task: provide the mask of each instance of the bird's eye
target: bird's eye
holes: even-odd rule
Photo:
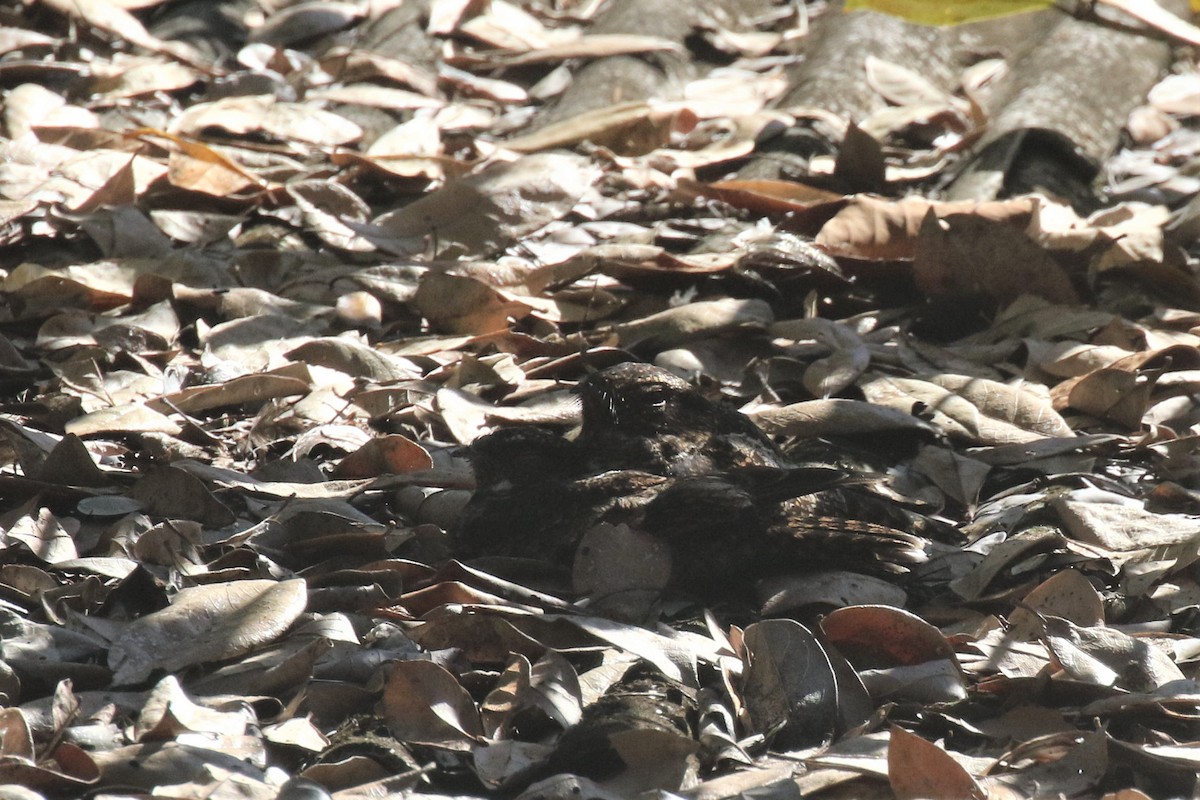
[[[649,389],[646,393],[646,402],[649,407],[657,409],[662,409],[666,407],[667,403],[667,397],[668,393],[663,387],[655,387]]]

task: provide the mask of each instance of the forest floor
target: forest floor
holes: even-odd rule
[[[548,0],[206,3],[43,0],[0,5],[0,269],[0,797],[348,798],[421,796],[866,798],[1193,797],[1200,789],[1200,457],[1200,285],[1197,281],[1200,82],[1182,23],[1149,28],[1100,2],[1074,16],[1058,9],[941,29],[821,3]],[[557,452],[597,459],[591,424],[622,409],[591,376],[630,360],[653,364],[689,382],[670,396],[738,429],[750,419],[789,462],[853,475],[852,488],[905,515],[922,556],[906,566],[862,564],[835,522],[798,516],[796,498],[772,499],[813,561],[734,569],[762,540],[754,526],[702,524],[710,496],[672,516],[666,501],[698,486],[681,465],[558,471]],[[479,437],[516,427],[549,450],[517,448],[483,469]],[[499,537],[558,531],[569,554],[514,553]],[[699,476],[765,514],[742,471]],[[675,523],[711,532],[721,547],[695,550]],[[650,492],[645,517],[612,520]],[[463,551],[464,514],[483,536]],[[667,403],[648,392],[636,415]]]

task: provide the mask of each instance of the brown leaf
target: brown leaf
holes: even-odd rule
[[[527,156],[510,163],[493,163],[466,177],[453,181],[397,211],[380,216],[374,222],[389,239],[375,241],[379,246],[401,253],[425,251],[432,239],[441,256],[488,254],[514,239],[531,233],[568,213],[588,187],[598,179],[600,173],[588,160],[565,153],[544,153]]]
[[[532,708],[538,708],[564,730],[578,722],[582,713],[578,678],[569,663],[562,656],[548,651],[534,665],[521,655],[514,656],[492,690],[480,705],[480,713],[484,727],[492,739],[502,739],[513,735],[510,725],[519,724],[520,718]]]
[[[940,747],[896,726],[892,726],[888,754],[888,779],[898,800],[984,800],[990,795],[971,777],[972,776]]]
[[[712,198],[755,213],[780,216],[789,214],[790,225],[804,227],[823,224],[847,202],[843,195],[809,186],[799,182],[772,180],[747,180],[731,179],[707,184],[688,180],[680,180],[678,188],[683,194]]]
[[[589,529],[580,540],[573,567],[572,580],[573,588],[578,595],[590,598],[593,613],[637,623],[648,618],[669,582],[671,574],[670,550],[661,540],[625,525],[601,523]]]
[[[591,34],[567,42],[547,44],[530,48],[523,46],[516,48],[523,51],[513,55],[498,53],[481,54],[474,56],[474,60],[483,60],[490,65],[501,63],[511,66],[559,62],[577,58],[600,58],[619,55],[661,51],[675,51],[679,49],[679,45],[667,39],[646,35],[620,34]],[[476,26],[467,26],[474,35],[480,35]],[[464,61],[472,60],[472,56],[464,56]]]
[[[334,471],[333,476],[337,478],[363,478],[374,477],[386,473],[396,474],[421,470],[432,469],[433,462],[428,452],[417,443],[401,435],[390,435],[373,439],[342,460]]]
[[[803,626],[793,621],[780,619],[754,623],[744,631],[746,669],[742,681],[742,696],[755,730],[763,733],[778,730],[775,737],[781,747],[792,749],[828,743],[833,737],[838,721],[838,696],[837,683],[829,658],[816,638]]]
[[[954,658],[953,649],[939,630],[910,612],[884,606],[853,606],[834,610],[822,620],[821,628],[828,640],[859,667],[881,664],[918,664],[933,660]]]
[[[1002,444],[1028,442],[1048,436],[1068,436],[1074,433],[1049,402],[1026,390],[989,380],[956,375],[940,375],[927,380],[913,378],[881,377],[868,382],[860,387],[869,400],[901,411],[918,413],[940,427],[950,436],[980,444]]]
[[[633,102],[586,112],[563,121],[549,125],[532,133],[510,139],[505,142],[506,148],[519,152],[527,153],[573,146],[585,140],[608,148],[621,155],[643,155],[667,144],[673,131],[686,132],[696,125],[696,116],[682,106],[655,106],[647,103]]]
[[[362,128],[341,116],[315,107],[311,104],[286,102],[269,95],[251,95],[225,98],[215,101],[193,105],[176,117],[171,126],[171,133],[196,136],[206,129],[217,128],[235,136],[257,135],[285,141],[297,141],[328,147],[351,144],[362,137]]]
[[[1135,504],[1127,505],[1107,502],[1082,502],[1066,498],[1059,498],[1052,503],[1069,534],[1082,541],[1092,543],[1113,551],[1135,551],[1147,548],[1160,548],[1183,544],[1195,544],[1200,538],[1200,520],[1191,515],[1151,513]]]
[[[972,213],[990,220],[1004,220],[1019,227],[1024,225],[1032,215],[1035,201],[1025,198],[984,203],[938,203],[914,196],[895,201],[860,194],[822,228],[815,241],[835,254],[870,260],[912,259],[917,255],[919,234],[926,217],[931,210],[938,218],[957,213]]]
[[[694,302],[679,306],[626,323],[621,323],[606,329],[616,334],[621,346],[628,348],[643,344],[658,349],[666,349],[696,339],[742,329],[753,330],[765,328],[775,319],[770,305],[764,301],[755,299],[746,300],[731,298]]]
[[[970,299],[981,295],[997,303],[1007,303],[1023,295],[1033,295],[1056,303],[1071,304],[1079,302],[1079,298],[1065,270],[1047,251],[1009,224],[971,215],[957,214],[937,218],[931,210],[923,221],[918,236],[913,266],[917,286],[929,295]]]
[[[235,518],[232,512],[212,494],[200,479],[180,469],[167,466],[155,466],[146,470],[130,490],[130,497],[139,501],[147,512],[162,516],[198,520],[216,528],[231,524]]]
[[[99,0],[41,0],[44,4],[61,14],[71,17],[112,34],[118,38],[153,51],[166,53],[185,61],[194,63],[201,60],[191,48],[181,42],[165,42],[150,34],[138,19],[117,4]]]
[[[153,432],[177,435],[183,431],[182,427],[167,417],[145,405],[134,403],[102,409],[71,420],[66,426],[66,432],[82,437],[89,437],[101,433],[142,433]]]
[[[118,686],[140,683],[158,669],[171,671],[195,664],[236,657],[279,637],[305,609],[306,589],[304,580],[294,579],[281,582],[270,580],[246,580],[184,588],[175,595],[170,606],[137,619],[120,632],[111,645],[108,658],[109,667],[114,670],[113,683]]]
[[[434,272],[428,274],[422,281],[414,299],[415,306],[437,329],[452,333],[483,334],[506,329],[510,319],[523,319],[532,307],[514,299],[480,281],[469,277]]]
[[[760,600],[762,613],[775,615],[807,605],[830,605],[837,607],[864,605],[882,605],[902,607],[907,603],[907,593],[901,588],[885,580],[858,573],[834,570],[765,578],[756,585],[756,593]]]
[[[1098,417],[1115,421],[1135,430],[1141,427],[1143,417],[1150,405],[1156,382],[1162,375],[1178,370],[1196,369],[1200,364],[1195,347],[1174,346],[1132,354],[1116,360],[1104,367],[1060,384],[1054,388],[1053,395],[1056,406],[1075,408]]]
[[[1061,617],[1043,616],[1043,640],[1059,666],[1075,679],[1104,686],[1116,686],[1132,691],[1151,691],[1171,682],[1184,679],[1184,675],[1168,654],[1154,645],[1115,630],[1101,626],[1080,627]]]
[[[908,412],[878,404],[846,399],[827,399],[795,403],[778,407],[765,407],[754,410],[749,415],[758,425],[771,434],[812,438],[827,436],[897,432],[908,432],[914,434],[931,434],[937,431],[935,427]]]
[[[402,741],[439,745],[448,749],[465,750],[483,737],[483,729],[475,703],[451,673],[431,660],[406,660],[393,663],[387,673],[383,691],[382,715],[394,737]]]

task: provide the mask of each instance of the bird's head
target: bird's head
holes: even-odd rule
[[[584,437],[606,430],[618,430],[626,433],[653,436],[665,429],[678,430],[703,425],[711,413],[711,403],[682,379],[667,371],[652,365],[632,362],[617,365],[588,376],[578,388],[582,404]]]

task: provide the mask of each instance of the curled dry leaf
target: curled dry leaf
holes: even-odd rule
[[[984,800],[990,795],[971,775],[942,748],[896,726],[892,726],[888,749],[888,777],[890,785],[898,800]]]
[[[312,2],[305,2],[282,8],[268,18],[265,23],[250,32],[249,40],[253,42],[262,42],[281,47],[287,46],[344,28],[362,16],[364,8],[358,4],[328,0],[319,0]]]
[[[1103,345],[1087,344],[1074,341],[1051,342],[1027,338],[1023,342],[1029,354],[1029,361],[1041,370],[1061,378],[1069,378],[1087,374],[1093,371],[1107,366],[1129,355],[1129,350],[1113,345]]]
[[[655,36],[624,34],[594,34],[580,37],[571,37],[570,41],[549,43],[529,49],[527,45],[514,48],[520,51],[515,54],[489,53],[474,56],[474,60],[484,60],[491,69],[500,64],[511,66],[561,62],[571,59],[599,58],[618,55],[662,51],[678,51],[681,47],[673,41]],[[479,35],[472,25],[467,25],[464,29],[471,29],[473,34]]]
[[[1156,646],[1113,629],[1102,627],[1080,627],[1061,617],[1044,616],[1042,639],[1060,666],[1075,679],[1106,686],[1115,686],[1131,691],[1151,691],[1171,682],[1184,679],[1183,673],[1167,653]]]
[[[1097,502],[1091,503],[1062,498],[1053,501],[1053,507],[1060,517],[1067,532],[1076,539],[1117,552],[1132,552],[1150,548],[1159,548],[1200,543],[1200,519],[1190,515],[1153,513],[1135,505]]]
[[[180,142],[169,156],[167,178],[173,186],[211,196],[225,198],[252,197],[264,188],[263,182],[229,158],[201,144],[192,142]]]
[[[524,656],[514,655],[493,689],[480,705],[481,719],[489,737],[496,739],[509,738],[513,733],[512,726],[519,725],[521,716],[536,707],[564,730],[579,722],[582,712],[580,689],[578,677],[569,662],[562,655],[549,651],[532,665]]]
[[[230,736],[241,736],[255,720],[248,708],[220,711],[195,703],[186,693],[175,676],[169,674],[155,686],[139,714],[134,727],[134,735],[138,741],[159,740],[170,740],[183,733],[193,732]]]
[[[696,125],[696,117],[685,107],[673,104],[657,105],[640,102],[633,102],[586,112],[548,126],[532,133],[506,140],[503,145],[510,150],[526,153],[573,146],[585,140],[608,148],[621,155],[643,155],[667,144],[673,131],[687,132]]]
[[[237,377],[222,383],[190,387],[147,403],[147,409],[165,413],[176,410],[185,413],[196,413],[218,408],[236,406],[249,403],[260,404],[274,398],[292,397],[306,395],[312,387],[312,381],[293,375],[261,373]],[[161,430],[160,432],[178,434],[179,430]]]
[[[555,748],[546,744],[508,739],[503,739],[476,746],[471,752],[471,765],[477,778],[489,789],[500,789],[507,784],[511,785],[520,781],[521,777],[533,774],[536,768],[545,763]],[[587,797],[603,800],[598,786],[588,791]],[[574,776],[560,775],[548,780],[573,778],[581,783],[590,781]]]
[[[19,797],[76,796],[85,794],[101,780],[101,772],[95,760],[77,744],[62,741],[52,751],[35,760],[31,754],[27,757],[15,757],[5,753],[5,758],[0,763],[0,783],[14,792],[22,787],[27,791]],[[16,709],[7,709],[14,712],[21,713]]]
[[[600,173],[590,160],[566,152],[531,154],[511,163],[494,163],[469,176],[456,180],[400,209],[377,218],[374,222],[385,236],[374,243],[393,252],[406,253],[425,251],[431,242],[437,246],[439,256],[469,255],[483,256],[567,214],[583,194],[599,177]]]
[[[1018,230],[1026,225],[1032,216],[1037,200],[1029,198],[980,203],[967,202],[939,203],[915,196],[910,196],[896,201],[859,194],[823,227],[816,238],[817,243],[836,255],[869,260],[912,260],[917,254],[919,235],[926,216],[931,212],[938,218],[957,213],[974,214],[986,219],[1004,221],[1015,226]]]
[[[444,388],[438,390],[435,396],[435,405],[451,432],[460,443],[469,443],[484,433],[491,424],[499,422],[561,427],[578,423],[580,410],[576,402],[559,394],[547,397],[546,402],[517,406],[495,406],[487,403],[477,396],[457,389]]]
[[[778,407],[763,407],[753,411],[748,415],[768,433],[775,435],[812,437],[903,432],[927,436],[936,435],[939,429],[907,411],[875,403],[844,399],[827,399],[795,403]]]
[[[830,660],[820,643],[807,628],[793,620],[767,620],[750,625],[743,634],[746,666],[742,681],[742,699],[748,711],[755,730],[762,733],[777,731],[775,738],[779,745],[790,749],[827,744],[833,737],[838,723],[838,687]]]
[[[983,595],[993,580],[1007,570],[1012,569],[1023,560],[1035,557],[1039,550],[1064,546],[1063,536],[1052,530],[1035,528],[1020,533],[996,544],[967,574],[952,580],[948,586],[963,599],[973,600]]]
[[[746,300],[731,298],[696,302],[669,309],[631,322],[619,324],[605,330],[615,333],[622,347],[651,346],[660,350],[677,346],[691,340],[740,329],[763,329],[773,321],[774,315],[770,305],[764,301],[755,299]]]
[[[1151,404],[1156,382],[1167,377],[1172,372],[1200,369],[1200,353],[1192,346],[1174,345],[1168,347],[1131,354],[1116,360],[1104,367],[1059,384],[1052,390],[1055,406],[1060,408],[1071,407],[1100,418],[1112,420],[1135,430],[1141,427],[1144,415]]]
[[[328,147],[351,144],[362,137],[362,128],[341,116],[306,104],[285,102],[267,94],[226,98],[193,106],[175,118],[170,128],[170,133],[198,136],[206,129],[216,128],[235,136],[259,135],[287,142],[301,142]]]
[[[50,268],[31,263],[24,263],[11,270],[2,282],[4,290],[27,302],[34,302],[43,295],[50,295],[57,298],[56,312],[68,306],[79,306],[98,311],[115,307],[130,301],[134,294],[134,285],[141,274],[150,271],[148,264],[122,260],[59,268]]]
[[[666,635],[597,617],[546,615],[545,619],[549,622],[560,621],[569,623],[590,635],[646,660],[670,680],[691,687],[697,686],[697,660],[702,657],[711,662],[717,659],[717,646],[714,642],[672,631],[672,635]]]
[[[431,744],[457,750],[466,750],[483,737],[483,728],[474,701],[454,676],[442,666],[426,660],[406,660],[393,663],[387,673],[382,700],[382,715],[393,735],[401,741]]]
[[[767,578],[760,582],[756,589],[763,614],[777,615],[808,605],[844,607],[855,605],[881,605],[903,607],[907,601],[907,594],[903,589],[885,580],[857,573],[835,570]]]
[[[688,179],[680,179],[676,190],[685,197],[699,196],[716,199],[735,207],[774,217],[788,215],[790,229],[809,230],[825,222],[847,202],[843,195],[792,181],[768,180],[726,180],[706,184]]]
[[[902,106],[925,105],[953,106],[957,101],[950,94],[936,86],[925,77],[906,67],[869,54],[864,61],[867,81],[871,86],[891,103]]]
[[[922,448],[912,463],[913,469],[927,477],[939,489],[961,505],[970,509],[974,508],[983,484],[992,468],[987,463],[960,455],[948,449],[934,446],[927,446]]]
[[[200,65],[203,59],[189,46],[179,41],[164,41],[150,34],[140,21],[117,3],[111,3],[104,0],[43,0],[43,4],[58,13],[109,33],[118,38],[155,52],[167,54],[187,63]]]
[[[437,272],[425,275],[413,301],[420,312],[436,329],[450,333],[483,334],[507,329],[510,319],[521,319],[528,315],[532,307],[474,278]]]
[[[71,420],[65,427],[66,432],[82,437],[87,437],[102,433],[162,433],[174,436],[182,432],[182,427],[163,414],[139,403],[135,403],[102,409]]]
[[[929,703],[951,703],[964,700],[968,695],[962,673],[956,663],[947,659],[938,659],[915,665],[903,665],[886,668],[860,671],[858,675],[870,696],[878,701]]]
[[[236,519],[230,509],[216,498],[200,478],[181,469],[171,466],[152,466],[144,472],[129,492],[130,497],[140,502],[147,512],[170,518],[193,519],[214,527],[222,527],[230,524]]]
[[[333,476],[337,478],[364,478],[375,477],[387,473],[395,474],[432,469],[433,463],[428,451],[412,440],[398,434],[379,437],[371,440],[342,460],[334,471]]]
[[[1033,385],[1011,385],[985,379],[949,374],[943,374],[932,378],[932,382],[949,390],[966,399],[990,417],[1047,437],[1054,436],[1069,437],[1075,433],[1052,407],[1048,398],[1037,393]]]
[[[304,610],[307,598],[305,580],[294,579],[281,582],[270,580],[247,580],[185,588],[176,593],[170,606],[133,621],[114,640],[109,652],[108,665],[114,672],[113,685],[139,684],[157,670],[175,671],[194,664],[233,658],[278,638]]]
[[[770,334],[803,343],[814,342],[829,349],[831,353],[810,363],[804,374],[804,386],[811,394],[819,398],[826,398],[843,390],[854,383],[870,365],[870,352],[862,338],[852,325],[819,318],[782,320],[771,325]]]
[[[1041,623],[1029,609],[1063,618],[1085,627],[1101,625],[1104,621],[1104,608],[1103,599],[1083,574],[1074,569],[1067,569],[1047,579],[1025,596],[1021,607],[1016,608],[1009,617],[1009,635],[1015,639],[1025,641],[1030,640],[1041,627]]]
[[[939,659],[954,659],[953,649],[939,630],[913,613],[885,606],[855,606],[835,610],[822,620],[821,628],[828,640],[860,668],[875,665],[905,664],[912,665]]]
[[[60,520],[49,509],[41,508],[34,514],[23,516],[7,528],[0,539],[5,549],[18,544],[28,549],[31,554],[45,563],[52,564],[77,558],[78,554],[72,534],[79,532],[76,520]]]
[[[1079,297],[1066,272],[1053,256],[1019,230],[1008,224],[977,216],[962,214],[948,215],[939,219],[931,208],[919,229],[913,268],[918,287],[929,296],[972,298],[983,296],[996,303],[1008,303],[1023,295],[1033,295],[1056,303],[1071,304],[1078,303]]]
[[[402,357],[390,355],[364,342],[342,337],[327,337],[306,342],[285,354],[288,359],[301,363],[325,367],[377,383],[389,383],[420,378],[421,370],[411,361]]]
[[[916,413],[928,419],[950,436],[980,444],[1003,444],[1027,442],[1050,436],[1070,436],[1074,433],[1048,401],[1025,389],[985,379],[956,375],[940,375],[927,380],[884,376],[868,382],[861,387],[868,400],[903,411]]]

